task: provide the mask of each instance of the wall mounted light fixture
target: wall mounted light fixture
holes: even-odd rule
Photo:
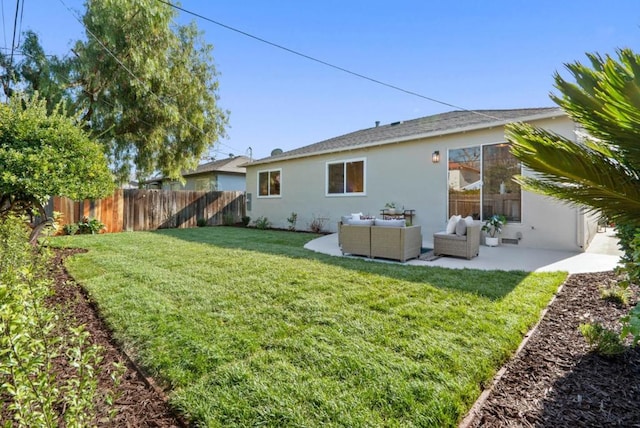
[[[439,163],[440,161],[440,154],[437,150],[432,153],[432,163]]]

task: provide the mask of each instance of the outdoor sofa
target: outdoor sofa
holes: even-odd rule
[[[397,260],[402,262],[420,256],[422,244],[421,226],[406,226],[404,220],[381,220],[377,219],[355,220],[344,219],[338,224],[339,244],[343,254],[359,255],[372,258],[381,258]]]
[[[463,218],[459,216],[452,216],[447,225],[447,230],[433,234],[434,250],[434,256],[443,255],[461,257],[468,259],[475,257],[479,254],[480,235],[482,225],[480,223],[471,219],[471,217]]]

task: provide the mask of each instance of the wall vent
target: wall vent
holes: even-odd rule
[[[507,244],[512,244],[517,245],[519,244],[519,240],[515,238],[502,238],[501,241],[502,243]]]

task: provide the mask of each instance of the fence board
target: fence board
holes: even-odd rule
[[[107,233],[115,232],[153,230],[164,228],[177,228],[196,227],[199,219],[205,219],[208,225],[223,225],[225,215],[232,215],[237,223],[245,214],[245,195],[243,191],[222,192],[180,191],[131,189],[124,190],[119,189],[112,196],[99,200],[74,201],[63,197],[54,197],[47,206],[47,213],[50,217],[55,210],[62,213],[62,225],[79,222],[82,217],[96,218],[105,224]]]

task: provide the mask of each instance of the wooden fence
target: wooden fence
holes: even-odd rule
[[[181,228],[196,227],[199,219],[205,219],[208,225],[222,225],[226,216],[232,216],[234,222],[240,222],[245,213],[245,194],[241,191],[210,192],[198,191],[181,191],[128,189],[116,191],[113,196],[99,200],[74,201],[61,197],[52,197],[46,208],[49,217],[56,211],[62,214],[61,225],[79,222],[83,217],[96,218],[105,224],[107,232],[138,231],[168,228]]]

